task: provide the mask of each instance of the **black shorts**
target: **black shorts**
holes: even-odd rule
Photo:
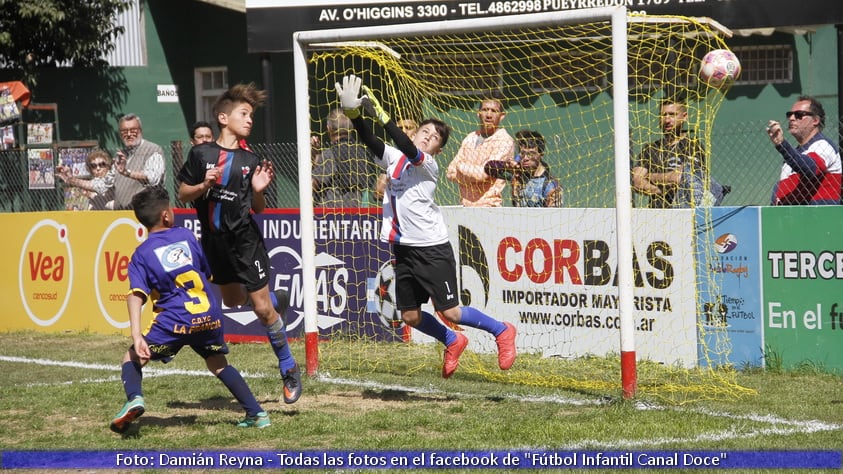
[[[213,283],[220,285],[232,283],[243,283],[247,291],[251,293],[268,285],[270,277],[270,266],[269,257],[262,236],[256,223],[252,220],[251,225],[235,232],[209,233],[202,235],[201,242],[213,276]]]
[[[456,276],[456,265],[453,250],[449,242],[439,245],[424,247],[403,246],[397,243],[393,247],[395,259],[395,269],[397,309],[404,310],[417,308],[432,298],[435,311],[443,311],[459,305],[459,295]]]

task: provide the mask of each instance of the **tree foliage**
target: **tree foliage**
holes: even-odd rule
[[[131,0],[0,0],[0,63],[4,69],[19,71],[21,80],[31,88],[37,84],[37,71],[39,67],[75,66],[84,67],[106,67],[105,54],[114,50],[114,41],[124,30],[115,23],[116,15],[129,7]]]

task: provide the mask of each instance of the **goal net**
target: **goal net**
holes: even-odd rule
[[[590,391],[612,395],[626,388],[620,374],[623,356],[632,354],[637,393],[679,403],[704,398],[736,397],[748,392],[735,383],[723,321],[711,313],[720,283],[705,270],[710,251],[706,206],[677,209],[646,209],[647,197],[630,191],[630,167],[644,146],[661,138],[660,105],[666,99],[683,103],[688,111],[687,127],[691,137],[709,151],[711,126],[724,94],[698,80],[699,60],[709,50],[726,48],[717,24],[690,18],[625,15],[618,27],[616,8],[341,30],[301,32],[294,35],[300,148],[299,166],[302,213],[302,293],[294,296],[305,318],[309,370],[359,377],[375,371],[399,375],[420,372],[439,373],[443,347],[401,324],[395,305],[390,247],[378,241],[381,206],[375,192],[379,170],[353,163],[348,153],[332,151],[337,123],[331,112],[339,107],[334,85],[348,74],[359,75],[394,119],[440,118],[452,127],[451,139],[437,159],[441,173],[436,198],[444,213],[458,262],[461,302],[517,326],[519,358],[511,371],[497,370],[494,340],[486,334],[463,327],[471,342],[458,371],[505,383]],[[499,98],[507,112],[502,124],[514,137],[521,130],[537,131],[545,141],[544,162],[563,187],[562,208],[512,207],[510,183],[505,186],[502,208],[463,208],[456,184],[445,179],[445,170],[464,137],[478,129],[478,106],[483,98]],[[345,186],[356,191],[353,207],[324,198],[328,186]],[[690,179],[677,184],[677,193],[698,193]],[[710,166],[689,170],[707,186]],[[388,141],[382,128],[372,122],[373,129]],[[323,160],[334,160],[328,171]]]

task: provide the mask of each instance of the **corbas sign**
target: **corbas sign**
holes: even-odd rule
[[[626,6],[629,11],[651,14],[709,17],[732,29],[831,24],[843,23],[843,2],[824,0],[678,0],[668,2],[657,2],[653,0],[543,0],[419,1],[397,2],[390,0],[349,1],[335,0],[329,2],[301,0],[246,0],[248,47],[250,53],[292,51],[292,34],[297,31],[303,31],[439,21],[523,14],[544,13],[602,7]]]

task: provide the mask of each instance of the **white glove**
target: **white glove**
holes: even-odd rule
[[[341,86],[338,81],[335,85],[341,105],[346,116],[353,118],[359,117],[362,100],[359,95],[362,79],[354,75],[348,75],[343,77],[343,82]]]

